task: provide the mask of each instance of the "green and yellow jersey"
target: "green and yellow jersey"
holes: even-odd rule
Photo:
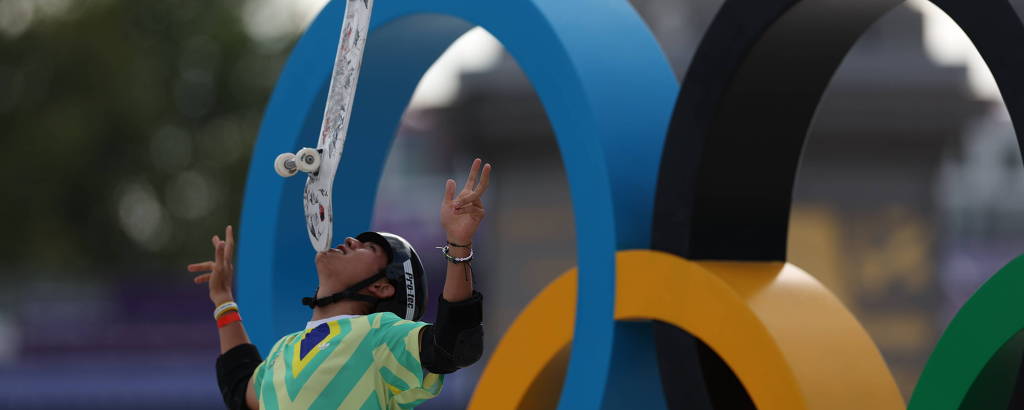
[[[254,387],[261,409],[401,409],[412,408],[440,393],[444,376],[427,372],[422,368],[419,356],[419,336],[421,328],[428,323],[403,320],[389,311],[365,316],[342,316],[309,323],[306,330],[287,335],[279,340],[253,374]]]

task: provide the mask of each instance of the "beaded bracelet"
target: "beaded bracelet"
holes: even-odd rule
[[[449,252],[450,248],[448,244],[442,247],[438,247],[438,249],[441,249],[443,256],[450,262],[456,264],[466,263],[472,261],[474,256],[474,252],[471,248],[468,256],[463,258],[453,257]]]

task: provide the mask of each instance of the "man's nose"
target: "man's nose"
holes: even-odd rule
[[[354,248],[360,244],[360,242],[355,239],[351,237],[346,237],[344,242],[346,246],[350,248]]]

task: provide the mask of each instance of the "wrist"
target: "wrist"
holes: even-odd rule
[[[219,306],[225,303],[235,301],[231,292],[221,292],[216,294],[212,293],[210,296],[211,300],[215,306]]]
[[[447,243],[453,247],[470,247],[472,244],[472,237],[464,237],[452,235],[446,235],[446,239]]]
[[[237,304],[232,301],[218,304],[213,313],[213,316],[218,328],[222,328],[232,323],[237,322],[242,320],[240,315]]]

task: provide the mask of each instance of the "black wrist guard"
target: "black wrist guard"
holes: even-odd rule
[[[231,349],[218,357],[216,364],[217,377],[220,390],[225,403],[230,410],[248,410],[245,397],[249,381],[255,370],[263,360],[254,344],[242,344]]]
[[[466,367],[476,362],[482,355],[483,332],[482,325],[482,295],[474,291],[472,296],[466,300],[458,302],[448,302],[440,298],[436,324],[426,327],[423,331],[421,342],[421,362],[424,368],[433,373],[440,374],[451,373],[460,368]]]

